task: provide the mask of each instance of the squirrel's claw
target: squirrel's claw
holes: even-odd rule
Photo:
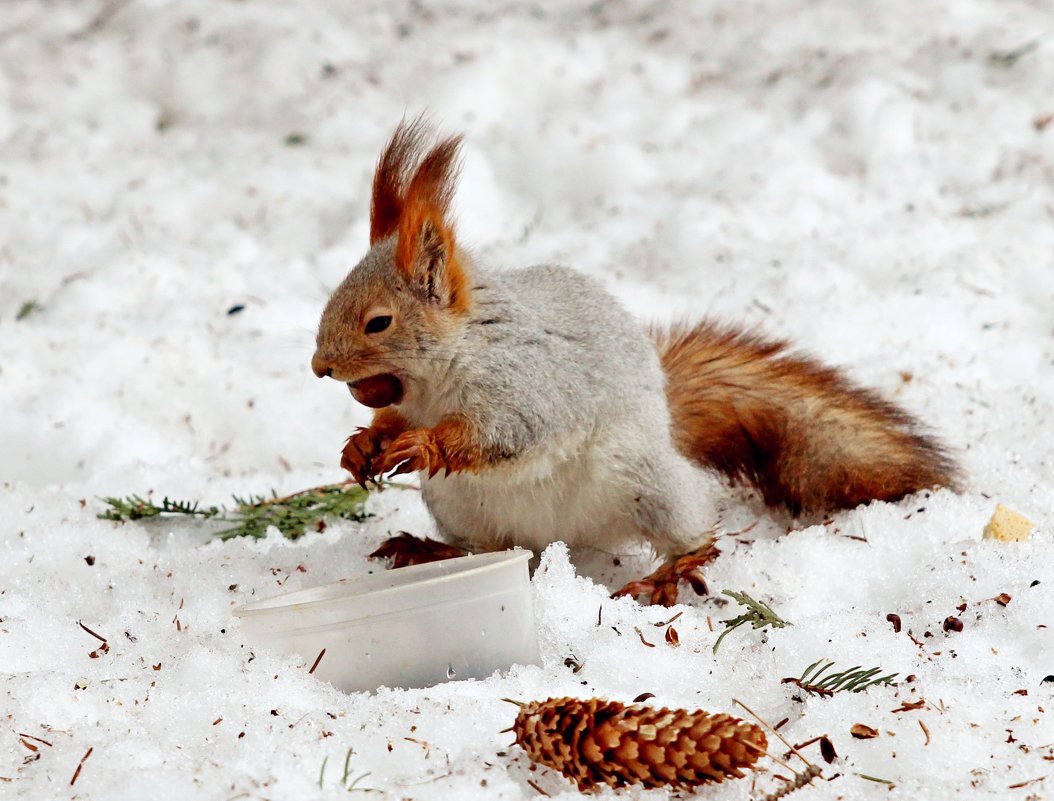
[[[688,582],[698,595],[708,595],[708,588],[702,574],[702,567],[717,557],[720,553],[712,542],[692,552],[678,557],[671,558],[651,574],[640,580],[631,582],[612,594],[612,598],[626,596],[635,597],[645,595],[650,596],[650,604],[672,606],[677,602],[680,581]]]
[[[388,473],[395,475],[420,471],[427,471],[430,478],[445,466],[445,462],[430,429],[417,429],[402,433],[373,465],[375,474],[380,475]]]
[[[340,463],[342,468],[351,473],[354,479],[364,490],[368,489],[367,480],[374,480],[376,474],[372,465],[375,458],[381,453],[383,444],[382,437],[372,430],[367,428],[358,428],[347,440],[343,449]]]

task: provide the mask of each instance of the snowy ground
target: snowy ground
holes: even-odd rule
[[[4,0],[0,15],[0,797],[337,799],[349,784],[411,799],[536,798],[530,779],[556,797],[578,796],[558,775],[529,772],[503,733],[515,710],[498,699],[574,694],[728,711],[738,696],[799,742],[828,733],[840,757],[801,798],[885,798],[890,790],[855,773],[891,780],[900,798],[1054,798],[1054,629],[1054,446],[1054,122],[1054,35],[1047,3],[964,0],[893,2],[570,2],[522,7],[487,3],[137,1],[97,18],[104,3]],[[713,622],[737,612],[713,599],[692,599],[677,624],[681,646],[647,648],[634,633],[671,613],[608,600],[604,588],[576,575],[559,545],[549,551],[534,582],[544,664],[474,683],[346,696],[314,680],[299,662],[252,650],[229,611],[243,601],[376,569],[364,556],[391,531],[429,532],[427,516],[413,492],[385,494],[367,525],[341,524],[297,541],[206,543],[198,528],[99,522],[97,495],[151,491],[221,503],[232,492],[289,491],[342,478],[335,460],[344,435],[367,418],[337,383],[316,381],[308,369],[316,320],[327,293],[365,250],[367,181],[380,145],[400,116],[428,108],[447,129],[467,132],[459,227],[480,257],[511,265],[559,258],[597,276],[642,318],[714,314],[787,336],[920,414],[961,454],[969,489],[862,508],[778,538],[789,524],[746,505],[729,529],[757,524],[710,569],[711,585],[761,596],[795,625],[768,635],[739,629],[712,655]],[[781,680],[821,657],[915,675],[914,682],[801,703]],[[997,500],[1028,514],[1039,531],[1025,544],[982,543],[980,533]],[[582,570],[614,584],[648,567],[641,554],[579,558]],[[751,779],[701,791],[700,798],[751,798]],[[77,621],[109,638],[110,652],[89,658],[98,644]],[[878,728],[877,739],[851,739],[855,722]],[[753,798],[780,785],[769,772],[758,777]],[[940,630],[952,613],[965,623],[961,634]],[[666,799],[665,791],[628,792],[626,798]],[[900,614],[905,631],[895,635],[886,614]],[[891,712],[917,698],[922,709]]]

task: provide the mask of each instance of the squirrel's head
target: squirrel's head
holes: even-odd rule
[[[375,408],[400,402],[406,381],[425,380],[464,325],[472,303],[463,255],[458,252],[449,211],[457,172],[460,137],[445,138],[429,148],[426,128],[421,119],[399,125],[382,153],[373,179],[370,235],[371,249],[332,294],[321,317],[312,364],[314,374],[348,383],[357,400]]]

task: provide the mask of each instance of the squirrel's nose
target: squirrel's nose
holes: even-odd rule
[[[331,376],[333,368],[329,361],[320,352],[316,351],[311,360],[311,366],[313,371],[317,377],[322,378]]]

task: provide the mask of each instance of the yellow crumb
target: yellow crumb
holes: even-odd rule
[[[1020,513],[1001,504],[997,504],[996,508],[991,518],[985,527],[983,535],[985,539],[994,539],[1002,541],[1023,541],[1028,539],[1033,528],[1034,524]]]

